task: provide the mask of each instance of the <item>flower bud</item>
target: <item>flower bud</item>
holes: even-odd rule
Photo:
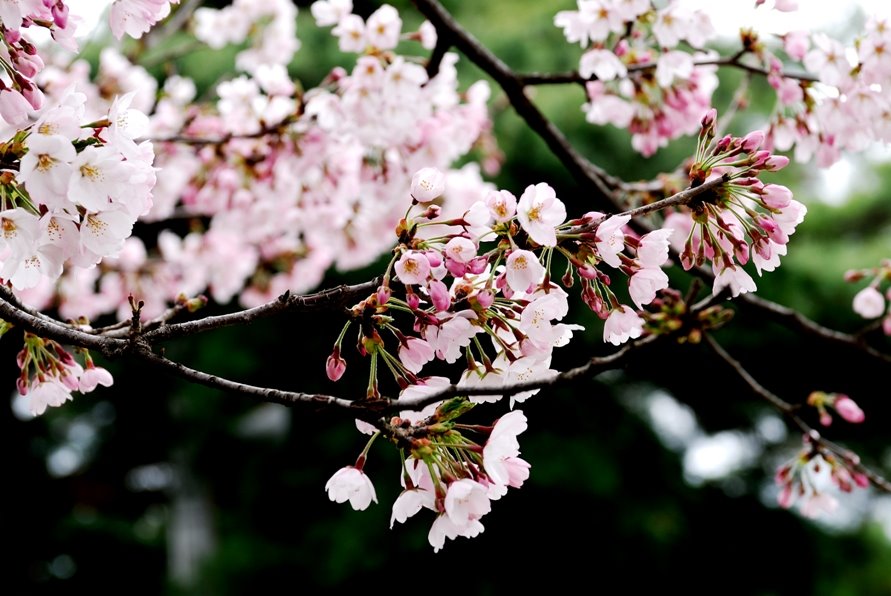
[[[865,419],[865,414],[857,404],[850,398],[846,395],[840,393],[836,398],[833,406],[837,413],[845,420],[850,423],[862,423]]]
[[[332,353],[328,358],[326,362],[326,374],[330,380],[336,382],[343,376],[346,368],[346,361],[340,357],[340,351],[339,347],[335,347]]]

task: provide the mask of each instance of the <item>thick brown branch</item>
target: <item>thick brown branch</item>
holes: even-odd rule
[[[54,320],[44,316],[38,316],[21,307],[16,300],[3,296],[0,300],[0,318],[44,338],[51,339],[65,344],[74,345],[97,351],[106,356],[115,356],[128,347],[128,341],[121,339],[100,337]],[[8,294],[8,290],[3,289],[3,294]]]

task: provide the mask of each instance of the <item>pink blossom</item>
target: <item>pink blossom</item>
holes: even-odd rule
[[[485,203],[496,222],[503,223],[508,221],[515,216],[517,205],[517,199],[513,194],[505,190],[500,190],[496,191],[491,191],[487,194]]]
[[[425,283],[430,272],[430,265],[426,256],[422,253],[415,251],[409,251],[404,253],[394,266],[397,276],[402,283],[408,285],[412,284],[416,285]]]
[[[310,5],[311,13],[319,27],[325,27],[337,24],[346,16],[352,13],[353,7],[352,0],[319,0]]]
[[[544,357],[540,355],[525,356],[510,363],[495,361],[507,369],[505,384],[521,384],[546,379],[558,373],[550,367],[550,359],[549,354]],[[521,403],[540,392],[540,389],[532,389],[510,395],[510,408],[512,409],[517,403]]]
[[[670,239],[675,230],[668,228],[663,228],[646,234],[640,238],[639,245],[637,249],[637,260],[642,268],[648,268],[661,267],[668,260],[669,254]]]
[[[792,200],[792,192],[786,187],[781,185],[771,184],[766,184],[759,194],[761,199],[768,208],[780,210],[788,208]]]
[[[595,245],[597,249],[599,258],[611,266],[616,268],[620,267],[621,262],[618,255],[624,250],[625,246],[624,234],[622,229],[630,220],[630,215],[624,215],[618,216],[614,215],[599,224],[595,232],[596,241]]]
[[[716,276],[713,285],[713,295],[716,295],[726,287],[730,288],[732,297],[735,297],[743,293],[754,292],[757,288],[754,281],[742,267],[735,266],[723,268]]]
[[[459,528],[466,528],[491,510],[491,504],[485,487],[481,484],[469,479],[465,478],[451,483],[448,488],[444,502],[444,509],[450,520]]]
[[[629,288],[630,296],[639,309],[652,302],[655,298],[658,292],[668,287],[669,283],[669,279],[666,273],[659,267],[645,268],[639,270],[633,274],[629,281]]]
[[[675,79],[688,80],[693,73],[694,63],[692,55],[686,52],[680,51],[670,51],[661,55],[657,62],[656,75],[656,79],[660,87],[666,88],[671,86]]]
[[[88,366],[83,372],[80,377],[79,384],[79,392],[86,393],[93,391],[99,385],[106,387],[110,387],[113,383],[113,378],[109,371],[101,367],[92,366]]]
[[[404,343],[400,345],[398,354],[401,361],[408,370],[415,374],[419,373],[423,366],[434,358],[434,351],[428,342],[422,339],[414,337],[408,337]]]
[[[480,327],[471,323],[468,317],[476,317],[472,312],[463,311],[447,319],[438,326],[428,326],[425,333],[425,337],[435,351],[437,357],[449,363],[453,363],[463,355],[463,348],[469,344],[473,336],[483,331]],[[440,316],[449,316],[441,312]]]
[[[12,126],[18,126],[24,124],[28,118],[28,114],[33,107],[21,93],[13,89],[2,89],[0,92],[0,117]]]
[[[643,321],[637,313],[627,306],[622,305],[612,310],[604,325],[604,341],[617,346],[629,340],[640,337],[643,331]]]
[[[51,378],[33,385],[30,389],[27,396],[29,400],[29,408],[33,416],[43,414],[48,406],[55,407],[60,406],[67,401],[72,399],[71,390],[67,389],[62,383],[55,379]]]
[[[170,11],[170,1],[178,3],[178,0],[115,0],[111,7],[110,14],[110,23],[113,34],[117,39],[121,39],[125,33],[134,38],[141,38],[143,34],[149,31],[154,24],[168,15]]]
[[[853,302],[853,309],[856,313],[865,318],[875,318],[881,316],[885,311],[885,299],[879,290],[872,286],[867,286],[858,292],[855,296]]]
[[[809,48],[809,36],[807,31],[791,31],[783,36],[784,48],[791,58],[799,61],[803,60]]]
[[[504,460],[518,456],[520,452],[517,436],[528,428],[527,417],[519,410],[515,410],[501,417],[496,422],[490,435],[483,449],[483,462],[488,476],[495,482],[501,484],[508,484],[509,476],[504,465]]]
[[[384,50],[392,49],[396,47],[399,41],[399,37],[401,32],[402,22],[396,9],[390,5],[384,4],[373,13],[367,19],[365,32],[366,38],[369,44],[379,49]]]
[[[325,486],[330,500],[339,503],[349,501],[353,509],[359,511],[366,509],[372,501],[377,503],[375,489],[369,478],[365,475],[363,471],[353,466],[345,466],[336,472],[328,481]]]
[[[411,488],[403,491],[393,503],[390,524],[391,530],[395,522],[403,523],[424,508],[435,510],[435,495],[433,492],[419,488]]]
[[[332,28],[332,34],[338,37],[339,49],[344,52],[361,53],[364,51],[367,43],[366,38],[366,24],[360,16],[353,14],[348,14],[340,19],[336,27]]]
[[[441,196],[445,189],[445,177],[443,173],[436,168],[428,167],[420,170],[415,173],[412,179],[411,186],[411,194],[414,199],[421,203],[429,202]]]
[[[587,81],[586,88],[588,100],[582,107],[586,115],[586,119],[589,123],[601,125],[606,124],[611,124],[619,128],[626,128],[635,116],[635,109],[633,105],[608,91],[601,81]]]
[[[528,186],[522,195],[517,206],[517,216],[521,226],[528,234],[531,239],[542,246],[556,246],[556,227],[564,222],[566,218],[566,210],[564,204],[556,196],[554,189],[544,182]]]
[[[582,78],[588,79],[594,76],[599,80],[606,82],[614,79],[618,77],[621,78],[627,76],[627,70],[625,66],[617,56],[612,51],[601,49],[595,49],[589,51],[582,55],[579,66],[579,73]]]
[[[477,520],[472,520],[464,527],[459,527],[446,513],[442,513],[435,520],[428,534],[428,541],[434,548],[434,552],[439,552],[443,547],[446,538],[450,539],[454,539],[459,536],[468,537],[474,537],[480,534],[484,529],[483,525]]]
[[[454,237],[444,246],[444,251],[448,258],[452,259],[460,263],[468,263],[477,256],[477,248],[473,241],[463,237]]]
[[[525,250],[516,250],[511,252],[506,261],[506,277],[508,286],[515,292],[524,292],[531,286],[540,283],[546,271],[533,252]]]

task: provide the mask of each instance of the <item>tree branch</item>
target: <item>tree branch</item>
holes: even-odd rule
[[[524,86],[516,74],[456,21],[437,0],[412,0],[419,11],[433,24],[442,43],[451,43],[483,71],[494,79],[508,97],[516,112],[527,124],[548,146],[552,152],[564,165],[572,176],[594,193],[593,199],[605,207],[617,211],[623,209],[611,190],[621,186],[621,181],[607,173],[582,156],[569,142],[560,130],[544,116],[525,94]]]
[[[460,385],[450,385],[437,392],[408,399],[393,400],[386,411],[412,410],[419,410],[432,403],[455,396],[480,395],[501,395],[506,397],[530,390],[556,386],[579,378],[586,375],[620,367],[624,361],[634,350],[653,343],[660,336],[649,336],[628,343],[612,354],[600,357],[593,357],[584,365],[544,378],[537,380],[500,386],[481,387],[477,386],[471,387]]]
[[[139,358],[186,380],[213,388],[263,401],[281,404],[286,406],[307,405],[335,407],[353,411],[356,416],[366,418],[371,409],[359,402],[328,395],[284,391],[272,388],[259,387],[233,381],[194,369],[154,353],[149,345],[139,341],[133,352]]]
[[[554,84],[578,84],[583,85],[587,82],[597,80],[596,76],[592,76],[586,79],[580,75],[578,70],[558,73],[530,73],[523,75],[517,75],[519,82],[525,86],[549,85]],[[733,67],[752,74],[767,76],[771,74],[770,70],[742,62],[741,59],[746,51],[740,51],[732,55],[715,59],[694,60],[694,66],[704,66]],[[628,74],[653,70],[658,66],[657,61],[627,66]],[[805,73],[783,73],[783,77],[808,82],[818,82],[818,77]]]
[[[224,327],[247,324],[255,320],[286,312],[300,312],[342,309],[348,303],[372,293],[380,286],[382,278],[378,277],[367,282],[351,286],[343,285],[306,295],[292,295],[286,292],[273,301],[257,307],[223,315],[205,317],[197,320],[174,324],[163,324],[158,328],[142,333],[142,339],[150,343],[186,336]]]
[[[891,483],[881,475],[861,463],[858,455],[852,451],[824,438],[819,432],[804,421],[801,417],[796,414],[797,407],[784,400],[764,387],[707,332],[705,336],[711,349],[734,370],[739,377],[747,384],[754,393],[762,397],[796,425],[808,438],[815,446],[837,455],[843,459],[849,467],[865,475],[871,481],[873,485],[885,492],[891,493]]]

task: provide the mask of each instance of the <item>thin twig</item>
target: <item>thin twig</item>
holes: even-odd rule
[[[557,73],[530,73],[522,75],[518,75],[518,79],[523,86],[530,86],[560,84],[583,84],[589,81],[597,80],[596,74],[586,79],[580,75],[577,70]],[[722,58],[695,60],[693,66],[712,66],[737,68],[746,72],[766,76],[772,74],[770,70],[742,62],[741,57],[746,52],[737,52],[736,54]],[[653,70],[658,66],[656,61],[627,66],[628,74]],[[804,73],[783,73],[783,77],[808,82],[815,82],[820,80],[812,75]]]

